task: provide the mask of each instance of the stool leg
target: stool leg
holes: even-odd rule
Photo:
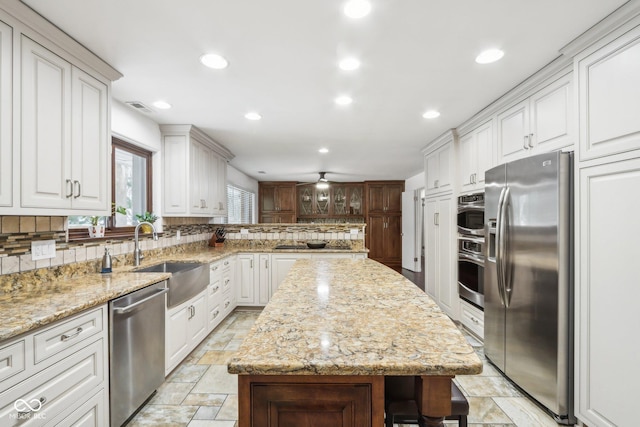
[[[467,427],[467,416],[465,415],[463,415],[459,417],[459,427]]]
[[[387,414],[387,416],[385,420],[385,427],[393,427],[393,416]]]

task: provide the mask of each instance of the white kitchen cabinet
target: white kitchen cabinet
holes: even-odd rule
[[[578,76],[579,106],[580,159],[582,161],[639,149],[640,141],[640,27],[636,27],[603,45],[594,47],[577,57],[575,62]]]
[[[640,313],[637,308],[637,303],[640,298],[637,269],[637,240],[631,237],[638,226],[638,213],[640,209],[640,198],[634,196],[640,187],[640,158],[637,151],[634,159],[581,168],[579,172],[579,204],[576,210],[576,229],[578,233],[576,256],[576,341],[577,393],[576,404],[578,417],[590,426],[621,426],[634,425],[637,421],[635,408],[637,392],[636,382],[628,380],[640,378],[640,366],[637,362],[637,356],[640,352],[640,343],[629,336],[640,323]]]
[[[568,73],[534,93],[526,99],[502,112],[497,115],[497,135],[498,163],[504,163],[531,155],[557,150],[572,145],[573,109],[572,89],[573,83],[572,74]]]
[[[257,305],[256,285],[259,281],[258,272],[258,265],[257,254],[249,253],[241,253],[237,255],[236,264],[236,297],[238,305]]]
[[[13,139],[12,128],[13,114],[12,110],[13,102],[13,81],[12,58],[13,53],[12,46],[12,28],[0,21],[0,207],[11,207],[13,204],[13,181],[14,177],[13,162]]]
[[[223,290],[222,287],[222,261],[217,261],[210,264],[210,278],[207,290],[207,309],[208,315],[207,324],[208,332],[210,332],[223,320],[223,311],[221,307]]]
[[[308,259],[313,257],[314,255],[310,254],[290,253],[285,254],[271,254],[271,262],[270,281],[271,283],[270,296],[274,294],[296,261],[300,259]],[[333,257],[334,254],[322,254]]]
[[[208,321],[207,298],[208,288],[199,294],[187,301],[173,308],[167,310],[165,321],[166,340],[165,349],[165,375],[167,375],[197,346],[208,333]]]
[[[52,52],[27,37],[22,36],[21,83],[21,204],[22,212],[52,214],[48,209],[59,209],[77,214],[105,215],[109,213],[110,186],[108,108],[108,85],[82,71]]]
[[[226,215],[226,173],[227,161],[233,158],[233,154],[192,125],[161,125],[163,144],[163,175],[164,179],[163,192],[163,216],[170,216],[212,217]]]
[[[25,419],[18,417],[15,403],[20,399],[30,402],[35,408],[34,400],[42,402],[42,408],[32,413],[28,421],[28,425],[68,425],[62,421],[94,419],[94,425],[108,425],[108,349],[107,306],[103,306],[69,317],[15,339],[0,343],[0,363],[3,372],[11,371],[9,375],[4,375],[0,383],[0,426],[25,425]],[[92,418],[81,415],[93,412]],[[91,412],[90,407],[97,408]],[[17,369],[11,368],[17,365]]]
[[[457,320],[459,308],[456,275],[456,242],[454,218],[455,218],[456,198],[451,194],[425,199],[425,240],[426,244],[425,251],[425,290],[449,316]]]
[[[495,166],[495,160],[493,138],[493,121],[489,120],[471,131],[460,137],[458,142],[459,152],[459,166],[458,173],[460,185],[460,192],[465,193],[477,191],[484,191],[485,178],[484,180],[485,171]]]
[[[271,295],[270,258],[270,254],[258,254],[257,258],[258,260],[258,266],[257,301],[258,305],[265,305],[269,302]]]
[[[474,334],[481,339],[484,339],[484,312],[466,301],[462,299],[459,300],[460,306],[460,322],[469,330]]]
[[[426,196],[453,191],[453,134],[446,143],[435,150],[426,154],[425,158]]]

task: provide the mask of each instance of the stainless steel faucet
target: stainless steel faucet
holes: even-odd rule
[[[146,224],[150,225],[153,230],[153,240],[158,240],[158,236],[155,228],[153,224],[149,222],[143,221],[138,224],[135,229],[134,234],[134,266],[139,266],[141,260],[145,257],[142,255],[142,251],[139,247],[139,229],[142,225]]]

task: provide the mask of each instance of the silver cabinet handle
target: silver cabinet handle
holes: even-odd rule
[[[231,280],[227,278],[226,280],[225,278],[225,285],[227,285],[230,281]]]
[[[214,286],[216,287],[212,287],[214,288],[212,289],[214,293],[218,291],[219,290],[219,286]]]
[[[66,181],[68,192],[66,195],[66,198],[69,198],[73,196],[73,181],[69,179],[66,180]]]
[[[224,307],[226,308],[230,305],[230,301],[226,300],[228,301],[225,301],[225,303]]]
[[[228,260],[224,262],[225,267],[226,266],[229,265],[229,261]]]
[[[526,150],[530,149],[529,148],[529,140],[528,142],[529,136],[527,135],[524,136],[523,148]]]
[[[216,310],[216,311],[212,313],[212,318],[215,319],[219,314],[219,310]]]
[[[531,133],[530,132],[529,137],[528,144],[530,148],[533,148],[533,135],[535,134]]]
[[[439,213],[434,213],[434,225],[438,226],[439,224]]]
[[[439,186],[439,180],[435,180],[434,183],[434,188],[438,188]]]
[[[61,341],[68,341],[77,337],[82,333],[83,329],[82,327],[78,327],[75,333],[69,335],[65,334],[61,335]]]
[[[253,259],[251,259],[250,262],[250,268],[253,268]]]
[[[265,268],[269,269],[267,268],[269,268],[269,261],[267,258],[265,261]]]
[[[74,196],[74,198],[76,198],[80,197],[81,193],[81,185],[79,181],[75,180],[74,181],[74,186],[75,188],[77,184],[77,192]]]
[[[475,317],[471,316],[470,315],[470,320],[476,324],[479,324],[479,322]]]
[[[155,297],[169,292],[169,288],[162,288],[157,292],[141,300],[127,306],[123,307],[114,307],[113,310],[116,313],[124,313],[128,312],[132,310],[136,307],[146,302]]]
[[[216,266],[211,266],[211,271],[216,271],[218,268],[217,264]]]

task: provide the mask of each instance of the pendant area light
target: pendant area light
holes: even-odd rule
[[[327,179],[325,177],[326,172],[320,172],[319,174],[320,176],[316,184],[316,188],[319,189],[328,189],[329,187],[329,183]]]

